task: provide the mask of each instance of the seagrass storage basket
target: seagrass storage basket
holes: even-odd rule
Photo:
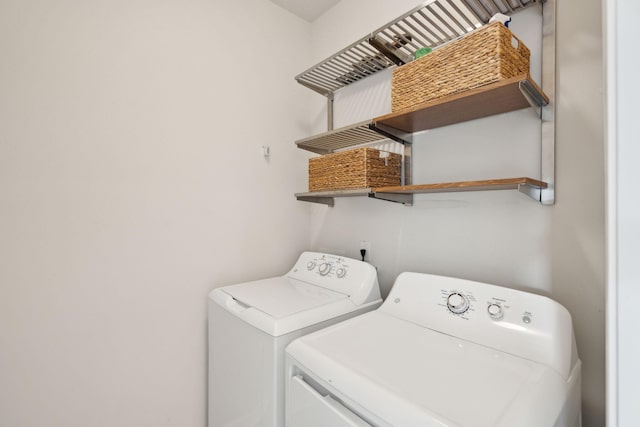
[[[529,75],[530,50],[500,22],[494,22],[409,63],[395,69],[392,76],[392,109],[393,113],[405,110],[420,104],[460,92],[521,75]]]
[[[401,169],[402,155],[386,152],[371,148],[359,148],[325,155],[309,159],[309,192],[376,187],[400,185],[401,181]]]

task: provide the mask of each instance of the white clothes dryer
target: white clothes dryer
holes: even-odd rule
[[[209,294],[208,315],[209,353],[208,358],[209,368],[208,427],[284,427],[284,349],[294,339],[308,333],[377,308],[382,302],[375,268],[369,264],[341,256],[304,251],[289,272],[284,276],[238,284],[215,289]]]
[[[397,279],[389,296],[379,309],[295,340],[286,350],[286,427],[515,427],[577,427],[581,425],[581,364],[577,354],[570,315],[564,307],[546,297],[492,285],[447,277],[414,273],[402,273]]]

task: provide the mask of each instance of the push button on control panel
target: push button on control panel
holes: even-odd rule
[[[493,303],[488,305],[487,310],[489,317],[494,320],[500,320],[502,319],[504,315],[504,311],[501,305],[499,304]]]

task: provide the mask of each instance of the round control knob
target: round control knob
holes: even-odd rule
[[[320,275],[325,276],[331,271],[331,264],[328,263],[324,263],[320,265],[319,270]]]
[[[461,314],[466,312],[469,308],[469,302],[468,298],[460,293],[453,293],[448,296],[447,301],[447,306],[450,311],[456,314]]]
[[[494,303],[491,304],[489,304],[487,309],[489,317],[494,320],[501,320],[504,315],[503,307],[498,304]]]
[[[316,262],[314,261],[309,261],[307,264],[307,269],[309,270],[313,270],[315,268],[316,264]]]
[[[345,277],[346,274],[346,270],[345,269],[341,267],[336,272],[336,274],[338,278],[342,278]]]

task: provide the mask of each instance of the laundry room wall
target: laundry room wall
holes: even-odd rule
[[[396,276],[403,271],[427,272],[483,281],[543,294],[561,302],[572,314],[578,347],[583,364],[583,413],[585,426],[604,426],[605,375],[604,360],[604,188],[601,4],[599,0],[558,0],[557,20],[556,203],[552,206],[543,206],[516,191],[415,195],[412,207],[364,198],[337,198],[333,208],[308,204],[312,220],[310,234],[311,248],[357,257],[361,240],[369,241],[371,248],[368,260],[377,267],[384,293],[388,292]],[[414,183],[440,182],[522,176],[538,177],[540,128],[538,120],[530,110],[522,110],[506,114],[429,131],[414,137],[413,151]],[[421,3],[414,0],[383,1],[343,0],[313,24],[313,45],[314,63],[320,61]],[[390,106],[373,84],[363,83],[361,88],[347,89],[336,101],[336,127],[384,114]],[[530,29],[539,13],[534,7],[515,16],[511,27],[532,50],[532,73],[535,78],[540,66],[540,36]],[[322,117],[325,111],[321,108],[311,116],[316,133],[326,130]],[[350,91],[365,93],[360,102]]]
[[[308,64],[310,25],[266,0],[233,1],[185,0],[96,0],[22,1],[0,0],[0,327],[0,427],[202,426],[206,425],[206,296],[213,287],[285,273],[308,243],[308,210],[292,196],[305,179],[305,156],[292,142],[310,132],[308,105],[315,96],[293,82],[293,76]],[[262,157],[262,145],[270,146],[270,158]]]

